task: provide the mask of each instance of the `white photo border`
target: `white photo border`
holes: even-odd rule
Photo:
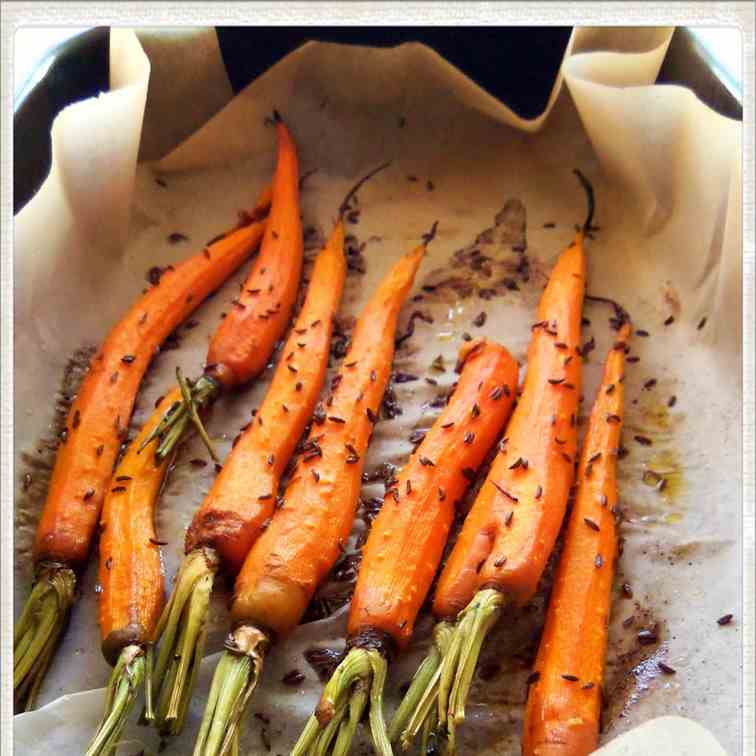
[[[252,18],[259,25],[405,25],[478,25],[685,26],[738,27],[743,37],[743,248],[743,389],[742,426],[743,484],[742,617],[738,618],[742,631],[742,754],[756,753],[754,622],[756,590],[755,569],[754,460],[756,453],[754,438],[754,339],[756,319],[754,305],[754,4],[750,2],[517,2],[257,2],[191,3],[163,2],[3,2],[1,6],[2,92],[2,161],[0,289],[2,308],[0,319],[0,384],[2,388],[0,450],[0,648],[2,652],[0,715],[0,754],[12,754],[12,698],[13,546],[13,234],[12,187],[13,44],[16,28],[31,26],[184,26],[247,25]]]

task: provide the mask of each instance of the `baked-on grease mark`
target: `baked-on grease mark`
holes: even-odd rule
[[[95,346],[86,346],[75,350],[66,362],[55,397],[52,421],[46,432],[28,449],[21,452],[21,470],[19,476],[20,492],[15,501],[15,547],[18,564],[31,564],[29,557],[36,527],[45,501],[58,447],[64,434],[68,434],[66,424],[73,401],[97,351]],[[79,426],[75,414],[72,420],[73,431]]]

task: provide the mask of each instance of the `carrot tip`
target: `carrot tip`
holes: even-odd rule
[[[592,223],[595,207],[595,198],[593,186],[583,173],[578,169],[573,169],[573,172],[577,177],[585,191],[587,196],[588,206],[588,213],[581,232],[586,233],[592,230]]]
[[[424,245],[428,245],[436,236],[439,221],[435,221],[431,227],[431,229],[422,236],[422,241]]]
[[[360,179],[358,181],[346,194],[339,208],[339,218],[341,219],[349,209],[349,205],[356,192],[371,178],[386,168],[391,164],[389,160],[372,170]]]
[[[625,308],[616,301],[611,298],[591,295],[586,293],[585,298],[586,300],[610,305],[614,311],[614,318],[612,323],[618,330],[628,323],[633,323],[630,315]]]
[[[298,185],[300,190],[302,189],[307,179],[318,172],[316,168],[314,168],[304,173],[300,176]]]

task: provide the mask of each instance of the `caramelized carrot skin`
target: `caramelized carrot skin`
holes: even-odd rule
[[[313,412],[325,380],[334,318],[340,302],[346,271],[343,222],[339,221],[325,248],[316,259],[307,296],[293,329],[281,352],[281,358],[266,396],[255,417],[237,442],[187,531],[186,553],[203,545],[217,549],[227,572],[236,574],[265,523],[273,514],[281,476]]]
[[[504,451],[498,454],[469,514],[439,580],[434,599],[433,612],[442,619],[456,617],[481,587],[496,587],[519,603],[525,603],[535,591],[560,529],[573,479],[576,448],[576,422],[581,380],[580,334],[586,267],[581,231],[576,240],[560,256],[541,299],[528,353],[528,366],[522,394],[505,434]]]
[[[158,284],[147,291],[112,330],[94,358],[67,418],[65,439],[59,447],[47,498],[36,535],[34,550],[35,562],[52,561],[78,568],[86,561],[123,433],[128,425],[136,395],[143,376],[158,347],[175,328],[250,255],[262,237],[265,222],[255,222],[228,234],[203,252],[164,272]]]
[[[243,384],[254,378],[264,369],[277,341],[281,338],[291,317],[300,282],[303,257],[303,237],[299,201],[299,172],[296,148],[287,127],[280,120],[277,124],[278,146],[278,161],[272,185],[271,209],[259,255],[232,309],[216,331],[208,350],[208,374],[220,381],[226,387]]]
[[[99,565],[99,581],[101,588],[99,599],[99,618],[103,652],[112,665],[125,645],[146,643],[151,637],[159,617],[163,601],[163,574],[159,548],[154,525],[156,504],[169,462],[156,463],[155,455],[146,450],[140,454],[138,450],[142,442],[161,420],[167,408],[181,399],[180,389],[176,388],[162,399],[136,439],[132,442],[115,471],[105,498],[100,522]]]
[[[354,331],[351,348],[344,359],[334,391],[326,404],[326,419],[313,425],[309,438],[311,451],[301,457],[285,495],[284,505],[250,551],[236,580],[231,613],[235,624],[253,624],[285,637],[299,622],[317,586],[332,567],[346,543],[354,517],[360,489],[364,457],[373,429],[372,417],[377,418],[393,360],[395,332],[399,310],[410,289],[426,247],[421,246],[397,262],[364,309]]]
[[[399,474],[395,492],[387,493],[381,510],[374,522],[364,549],[348,623],[348,635],[353,638],[366,628],[379,629],[389,634],[401,649],[405,647],[412,634],[416,617],[433,580],[454,518],[456,503],[464,494],[472,476],[493,444],[509,416],[517,388],[518,364],[505,348],[493,343],[480,342],[469,351],[457,386],[449,403]]]
[[[582,756],[597,749],[601,708],[601,686],[603,678],[613,577],[617,550],[616,523],[613,511],[618,499],[616,467],[624,407],[623,377],[625,350],[619,346],[610,352],[597,398],[594,404],[581,456],[576,498],[567,528],[564,547],[557,570],[535,668],[539,675],[538,680],[530,686],[524,727],[523,752],[526,756]],[[629,325],[620,332],[619,344],[626,342],[630,335]],[[577,677],[576,681],[564,680],[565,674]]]

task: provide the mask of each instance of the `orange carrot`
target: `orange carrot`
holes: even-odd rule
[[[116,456],[128,427],[135,397],[147,366],[164,339],[251,254],[261,239],[270,193],[264,192],[247,225],[229,232],[198,254],[163,272],[158,282],[143,295],[111,331],[97,354],[69,411],[35,541],[34,555],[37,571],[33,592],[16,626],[14,641],[14,694],[18,703],[25,699],[27,708],[31,707],[74,598],[75,572],[83,567],[88,556]]]
[[[616,467],[624,409],[624,361],[631,327],[626,323],[607,359],[602,383],[595,401],[581,455],[577,490],[552,591],[544,629],[529,691],[523,734],[523,755],[528,756],[586,756],[598,747],[602,687],[615,560],[617,551],[616,515],[617,497]]]
[[[177,734],[183,726],[183,715],[192,693],[194,675],[204,649],[206,617],[215,573],[221,565],[232,575],[237,573],[248,551],[274,513],[279,483],[286,466],[312,415],[325,379],[333,324],[340,300],[346,273],[343,223],[339,220],[326,246],[316,259],[306,299],[281,354],[281,358],[263,403],[252,420],[239,437],[210,491],[195,515],[186,535],[186,552],[172,596],[164,612],[157,635],[163,637],[154,680],[161,685],[157,709],[157,724],[163,732]]]
[[[318,584],[331,569],[346,543],[355,513],[365,455],[388,380],[395,347],[394,342],[398,315],[432,234],[419,247],[396,263],[366,306],[354,330],[351,347],[331,385],[333,391],[316,417],[276,516],[251,549],[236,580],[231,616],[236,628],[228,637],[224,654],[216,670],[194,754],[223,754],[237,741],[241,717],[259,678],[264,654],[272,638],[283,638],[298,624]]]
[[[583,297],[585,285],[585,259],[580,232],[577,242],[563,253],[554,269],[542,298],[528,353],[527,371],[522,394],[505,435],[505,440],[486,481],[466,519],[459,537],[440,577],[433,603],[434,614],[443,619],[456,617],[482,586],[496,587],[522,605],[532,596],[560,529],[574,472],[577,439],[576,424],[581,376],[580,335]]]
[[[138,452],[140,443],[160,421],[166,407],[181,398],[180,390],[176,389],[161,400],[152,415],[117,466],[106,495],[100,522],[99,567],[99,618],[103,654],[114,670],[109,683],[104,715],[86,755],[109,754],[118,739],[127,719],[148,666],[146,656],[163,605],[163,571],[155,529],[155,506],[170,460],[157,461],[154,455]]]
[[[505,348],[493,343],[477,342],[464,348],[460,356],[464,369],[449,403],[398,476],[396,485],[386,495],[382,509],[373,524],[366,543],[351,606],[348,628],[349,637],[353,638],[367,627],[387,633],[400,648],[404,648],[412,635],[414,620],[434,577],[454,516],[455,504],[462,496],[475,472],[508,419],[517,387],[518,365]]]
[[[384,498],[382,509],[374,522],[365,546],[349,617],[347,647],[351,649],[326,686],[317,709],[293,751],[293,755],[306,754],[312,747],[319,753],[328,752],[331,738],[338,738],[340,749],[348,748],[369,696],[371,703],[371,729],[377,752],[391,753],[382,714],[382,686],[388,659],[409,642],[418,612],[426,596],[440,560],[454,518],[455,506],[508,418],[517,386],[518,366],[506,349],[493,343],[478,342],[463,349],[458,368],[462,374],[449,403],[411,457]]]
[[[364,309],[353,333],[352,345],[335,380],[333,392],[325,403],[324,415],[316,419],[278,515],[249,553],[236,581],[232,612],[233,621],[259,624],[281,637],[288,635],[299,622],[314,591],[340,555],[350,532],[360,488],[364,457],[391,370],[397,316],[425,251],[425,245],[421,245],[395,265]]]
[[[290,320],[299,288],[303,257],[303,240],[299,201],[299,174],[296,147],[286,126],[275,112],[278,141],[278,158],[271,191],[271,208],[259,254],[231,310],[219,326],[209,345],[204,373],[191,387],[190,400],[168,411],[164,419],[146,440],[145,446],[158,437],[159,441],[156,453],[160,459],[172,451],[190,424],[194,424],[213,458],[218,461],[199,417],[199,411],[213,402],[223,390],[246,383],[256,377],[264,368]]]
[[[123,647],[131,643],[143,645],[151,640],[163,604],[163,575],[155,527],[155,503],[164,480],[168,461],[157,462],[153,455],[137,452],[140,436],[136,437],[116,468],[104,503],[100,524],[99,559],[99,619],[104,655],[112,665]],[[181,398],[179,390],[175,389],[160,400],[141,433],[141,437],[150,432],[168,406]]]
[[[521,396],[487,478],[465,520],[464,525],[440,577],[434,597],[433,612],[441,621],[457,622],[448,647],[430,685],[422,692],[418,686],[408,692],[409,703],[401,709],[405,717],[417,702],[417,708],[401,738],[407,745],[431,715],[436,701],[438,723],[433,724],[448,736],[448,749],[455,751],[455,727],[464,720],[464,707],[482,642],[508,601],[523,605],[534,593],[560,529],[574,475],[577,436],[576,425],[581,377],[580,331],[586,279],[586,262],[583,247],[584,235],[591,226],[594,198],[589,183],[578,173],[589,198],[589,218],[557,262],[541,299],[529,346],[526,376]],[[405,723],[396,721],[391,730],[398,733]]]
[[[303,254],[303,236],[299,205],[299,172],[296,148],[287,127],[276,113],[276,125],[279,143],[279,157],[272,187],[272,200],[270,213],[258,259],[231,311],[218,328],[209,346],[206,373],[215,378],[226,388],[248,382],[263,370],[274,347],[289,322],[299,289]],[[260,328],[260,321],[265,322],[265,328]]]

